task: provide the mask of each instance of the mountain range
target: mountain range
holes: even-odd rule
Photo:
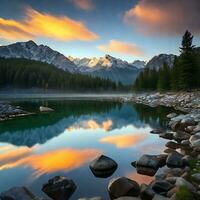
[[[105,55],[104,57],[96,58],[97,57],[91,58],[76,58],[70,57],[72,56],[67,57],[45,45],[38,45],[32,41],[25,42],[19,42],[5,46],[0,46],[0,57],[7,58],[24,58],[43,62],[54,65],[58,68],[73,73],[78,73],[90,75],[95,77],[96,76],[103,78],[110,79],[116,82],[120,82],[127,85],[132,84],[137,77],[140,72],[146,67],[159,69],[163,64],[165,62],[171,66],[173,63],[175,55],[161,54],[152,58],[147,64],[144,61],[136,60],[131,63],[113,57],[109,55]]]

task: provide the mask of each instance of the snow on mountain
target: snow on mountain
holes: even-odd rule
[[[132,84],[143,67],[140,66],[142,65],[139,61],[135,64],[133,63],[129,63],[120,59],[115,58],[109,55],[105,55],[104,57],[96,58],[97,57],[91,58],[85,58],[81,59],[79,58],[67,57],[78,66],[81,73],[85,74],[89,74],[93,76],[98,76],[104,78],[108,78],[114,81],[119,82],[119,81],[125,84]]]
[[[7,58],[23,58],[49,63],[47,64],[52,64],[59,68],[69,72],[74,73],[78,72],[78,67],[72,62],[62,54],[58,52],[51,49],[50,47],[42,45],[38,45],[34,42],[33,41],[30,41],[26,42],[19,42],[6,46],[0,46],[0,57]]]

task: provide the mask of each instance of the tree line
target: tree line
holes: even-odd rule
[[[193,89],[200,88],[200,48],[196,48],[193,44],[193,37],[189,31],[186,31],[182,39],[182,44],[180,48],[180,55],[175,57],[174,62],[172,67],[169,67],[166,62],[159,70],[146,68],[140,73],[135,82],[133,86],[135,91],[156,91],[154,90],[163,91],[171,91],[169,90],[178,91],[187,91]]]
[[[89,90],[93,91],[114,90],[119,90],[123,89],[123,85],[119,82],[118,84],[107,79],[103,79],[98,77],[94,77],[87,75],[77,74],[73,74],[62,70],[57,68],[53,65],[37,61],[19,58],[11,58],[7,59],[3,58],[0,58],[0,87],[7,87],[5,86],[20,88],[33,88],[54,89],[74,91],[82,91]]]

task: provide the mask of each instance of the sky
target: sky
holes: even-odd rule
[[[20,41],[25,41],[32,40],[39,44],[47,45],[67,56],[80,57],[99,57],[108,54],[121,59],[131,62],[137,59],[146,61],[161,53],[174,54],[179,54],[179,47],[181,43],[182,36],[187,28],[194,36],[194,44],[200,47],[200,0],[111,0],[9,0],[0,0],[0,45],[5,45]]]

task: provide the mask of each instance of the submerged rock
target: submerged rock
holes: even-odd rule
[[[137,182],[132,180],[125,177],[118,177],[120,178],[113,179],[109,182],[108,189],[111,200],[116,199],[122,197],[128,196],[135,197],[139,196],[140,192],[140,188],[138,183]]]
[[[68,200],[74,192],[76,190],[76,186],[73,180],[68,179],[65,177],[60,176],[56,176],[48,181],[48,183],[44,184],[42,188],[42,191],[46,194],[51,198],[54,200]]]
[[[1,193],[0,195],[0,199],[3,200],[36,200],[40,198],[38,198],[25,187],[14,187],[12,188],[7,191]]]
[[[117,164],[114,160],[106,156],[102,155],[98,157],[90,163],[90,168],[93,173],[96,177],[100,177],[105,178],[111,176],[115,171],[116,170],[118,165]]]

